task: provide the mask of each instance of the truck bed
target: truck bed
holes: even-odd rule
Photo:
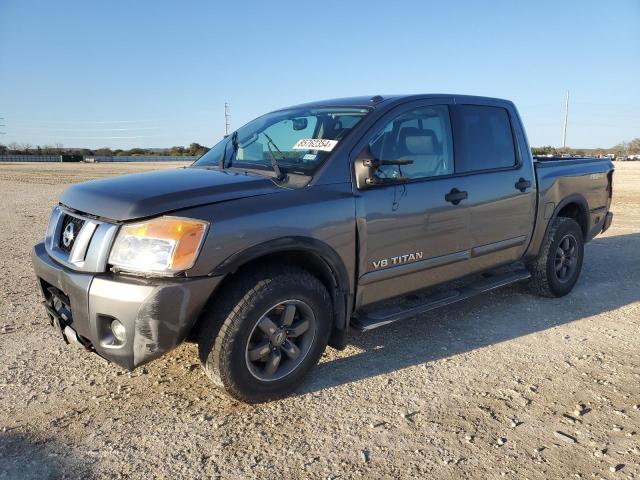
[[[556,156],[552,157],[540,156],[533,156],[534,163],[542,163],[546,164],[551,163],[555,164],[559,163],[568,164],[581,164],[591,162],[611,161],[610,159],[585,156],[583,157],[560,157]]]
[[[601,231],[611,203],[614,165],[610,159],[589,157],[572,158],[552,157],[534,157],[534,164],[538,188],[538,212],[536,216],[536,226],[533,239],[529,247],[527,257],[536,256],[546,232],[546,226],[549,220],[564,208],[580,208],[584,222],[584,235],[585,241],[589,241]]]

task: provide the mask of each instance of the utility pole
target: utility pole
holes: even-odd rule
[[[230,121],[229,120],[230,117],[229,112],[229,106],[227,102],[225,102],[224,105],[224,137],[226,138],[229,134]]]
[[[569,95],[569,90],[567,90],[565,99],[564,112],[564,120],[563,133],[562,148],[565,149],[566,147],[566,139],[567,127],[568,117]]]
[[[4,117],[0,117],[0,127],[6,127],[5,123],[4,125],[3,123]],[[5,134],[6,134],[6,132],[0,131],[0,135]]]

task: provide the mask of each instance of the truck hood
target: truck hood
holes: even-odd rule
[[[63,192],[59,202],[74,210],[117,221],[123,221],[153,216],[185,208],[240,198],[267,194],[282,190],[275,185],[271,179],[255,174],[225,170],[194,168],[181,168],[126,175],[85,182],[71,186]]]

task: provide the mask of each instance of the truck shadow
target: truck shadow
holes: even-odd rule
[[[640,301],[640,288],[637,283],[640,270],[640,232],[625,235],[598,237],[587,245],[581,278],[569,296],[557,299],[541,298],[529,293],[525,283],[509,287],[428,313],[414,319],[389,325],[368,333],[353,332],[349,340],[350,350],[353,346],[360,352],[347,356],[340,352],[335,359],[322,362],[312,373],[309,380],[297,393],[301,395],[434,361],[513,339],[609,311]]]
[[[45,441],[32,439],[23,434],[9,431],[0,433],[0,479],[14,480],[40,480],[66,478],[76,478],[89,479],[95,478],[86,459],[82,460],[78,458],[64,446],[50,440]]]

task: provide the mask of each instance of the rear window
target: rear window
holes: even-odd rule
[[[499,107],[468,105],[457,105],[452,110],[452,116],[454,132],[454,140],[456,173],[460,173],[491,169],[510,167],[516,165],[516,156],[510,120],[506,109]]]

